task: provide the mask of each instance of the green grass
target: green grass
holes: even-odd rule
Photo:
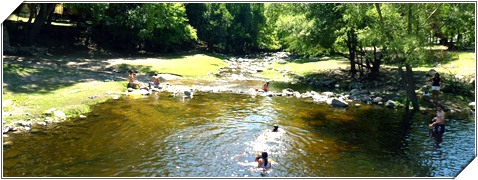
[[[350,68],[350,64],[348,60],[344,58],[332,58],[329,60],[323,60],[316,62],[293,62],[285,64],[279,64],[277,63],[273,64],[273,68],[278,69],[284,69],[290,71],[299,75],[304,75],[312,73],[320,72],[320,71],[339,68],[348,69]],[[450,72],[460,76],[468,76],[476,74],[476,63],[475,59],[476,54],[472,52],[457,52],[458,57],[457,59],[437,67],[421,67],[413,68],[414,71],[429,71],[430,69],[434,69],[441,73],[448,73]],[[280,73],[276,72],[269,72],[265,71],[263,74],[266,78],[273,79],[281,77]]]
[[[437,72],[442,73],[452,73],[461,76],[470,76],[476,74],[476,54],[473,52],[457,52],[458,58],[458,59],[452,61],[445,64],[441,64],[440,66],[436,67],[422,67],[414,68],[414,71],[428,71],[431,69],[435,69]]]
[[[39,117],[47,110],[51,108],[55,108],[66,113],[70,117],[86,113],[90,111],[90,106],[107,100],[113,95],[119,94],[125,91],[127,81],[113,82],[94,81],[65,83],[55,83],[47,80],[63,76],[75,76],[81,78],[83,73],[74,69],[54,69],[37,68],[21,65],[3,63],[4,90],[3,88],[2,110],[4,115],[2,119],[5,123],[10,124],[16,121]],[[207,75],[217,72],[222,67],[228,65],[219,58],[213,55],[195,54],[196,55],[173,56],[143,59],[113,59],[105,60],[118,66],[127,65],[124,67],[143,67],[142,71],[177,74],[189,78],[197,78],[210,79],[216,77]],[[42,78],[38,81],[28,81],[34,76]],[[91,100],[90,96],[96,96]]]
[[[347,59],[340,57],[334,57],[336,58],[332,58],[329,60],[323,60],[315,62],[293,62],[285,64],[282,64],[274,63],[273,66],[274,69],[283,69],[294,73],[302,76],[305,75],[326,70],[340,68],[349,68],[349,62]],[[277,71],[273,72],[265,71],[261,74],[265,77],[269,79],[274,79],[274,80],[283,78],[281,74]]]
[[[114,62],[114,64],[119,64],[116,66],[123,66],[128,67],[124,65],[126,64],[135,67],[140,67],[137,71],[151,73],[149,72],[167,73],[180,75],[187,78],[199,78],[206,79],[210,78],[210,74],[218,71],[222,67],[228,65],[222,59],[215,57],[203,54],[197,54],[195,55],[179,56],[175,57],[155,58],[150,58],[142,60],[122,60]]]
[[[124,91],[126,82],[106,82],[94,81],[96,82],[79,83],[68,86],[62,88],[58,88],[47,93],[12,93],[14,92],[4,90],[3,101],[8,101],[13,102],[6,106],[2,106],[2,110],[8,114],[12,114],[3,117],[3,121],[8,124],[16,120],[32,118],[33,117],[37,117],[42,114],[47,110],[51,108],[55,108],[66,113],[68,116],[74,116],[85,113],[90,112],[90,106],[97,103],[102,102],[110,98],[113,94],[118,94]],[[91,96],[97,96],[93,99],[88,98]],[[111,94],[106,93],[111,90]]]

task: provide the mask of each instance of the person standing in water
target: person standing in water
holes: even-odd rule
[[[443,108],[441,105],[437,107],[436,117],[434,117],[429,125],[430,133],[431,137],[434,139],[437,146],[442,142],[442,137],[445,131],[445,111],[444,113]]]
[[[264,151],[260,154],[256,154],[256,158],[255,158],[254,162],[245,163],[243,162],[238,162],[238,164],[245,166],[253,166],[256,168],[261,168],[264,170],[270,169],[272,167],[272,163],[274,163],[274,161],[273,160],[268,158],[268,153],[265,151]],[[234,158],[238,156],[243,156],[247,154],[240,154],[233,157]]]
[[[258,166],[256,167],[261,168],[267,169],[271,168],[271,162],[269,162],[268,155],[268,153],[264,151],[264,153],[263,151],[260,157],[256,157],[256,161],[258,164]]]

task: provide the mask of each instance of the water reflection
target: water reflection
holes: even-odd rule
[[[327,106],[302,99],[279,97],[259,97],[253,98],[244,95],[228,94],[196,93],[193,99],[184,99],[174,97],[169,93],[159,93],[143,98],[132,98],[126,97],[106,102],[94,108],[86,120],[76,120],[58,125],[45,127],[40,133],[13,135],[10,139],[15,143],[9,148],[4,148],[3,175],[7,177],[140,177],[341,177],[416,177],[439,176],[452,177],[457,175],[474,157],[474,120],[449,120],[441,147],[437,148],[429,137],[427,127],[428,117],[415,116],[409,119],[412,123],[411,128],[404,128],[403,113],[369,106],[352,107],[347,110],[332,109]],[[254,161],[255,153],[266,150],[270,156],[276,163],[268,173],[252,171],[250,166],[244,166],[240,164]],[[277,140],[261,140],[261,136],[271,129],[276,123],[287,132]]]

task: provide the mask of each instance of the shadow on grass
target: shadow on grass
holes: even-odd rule
[[[284,60],[288,62],[300,64],[303,64],[313,62],[327,61],[331,60],[338,61],[344,61],[340,63],[350,64],[349,63],[348,59],[342,56],[334,55],[332,56],[325,56],[318,58],[308,58],[296,56],[291,56],[285,59]]]
[[[451,51],[435,50],[427,50],[423,55],[423,56],[419,58],[418,62],[415,63],[415,67],[425,67],[430,68],[434,67],[438,64],[446,64],[459,59],[458,54],[459,53]]]
[[[59,89],[72,86],[78,83],[95,80],[98,81],[104,81],[112,76],[112,73],[107,73],[90,70],[79,70],[64,68],[33,67],[27,65],[12,63],[3,63],[3,86],[5,90],[15,93],[38,94],[46,94]]]

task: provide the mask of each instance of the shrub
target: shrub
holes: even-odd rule
[[[473,80],[473,77],[461,77],[449,71],[449,73],[447,74],[442,74],[443,86],[442,91],[445,93],[450,93],[467,97],[471,99],[475,99],[474,98],[475,91],[474,93],[475,85]]]

